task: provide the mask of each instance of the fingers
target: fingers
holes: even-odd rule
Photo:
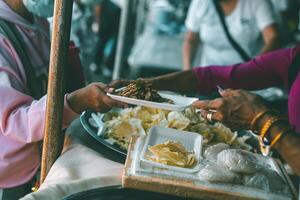
[[[223,114],[220,112],[219,111],[213,112],[205,110],[203,110],[202,109],[201,114],[205,119],[208,119],[208,115],[211,114],[211,120],[214,121],[223,121]],[[210,121],[209,119],[208,121]]]
[[[106,92],[106,93],[109,92],[110,87],[107,87],[109,86],[105,84],[100,82],[96,82],[98,83],[93,83],[93,85],[97,87],[97,88]]]
[[[94,85],[96,86],[97,90],[97,96],[96,110],[102,112],[106,112],[112,108],[115,107],[120,107],[122,108],[127,107],[127,104],[113,99],[105,94],[113,91],[113,88],[110,88],[106,85],[102,83],[95,83]]]
[[[224,97],[231,96],[237,91],[235,90],[230,89],[226,89],[221,92],[220,93],[221,96]]]
[[[224,100],[222,98],[218,98],[214,100],[207,100],[201,101],[197,101],[193,103],[193,106],[199,109],[208,110],[210,109],[217,110],[221,109],[224,105]]]

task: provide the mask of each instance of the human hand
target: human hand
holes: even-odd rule
[[[109,87],[106,85],[102,83],[92,83],[92,84],[68,94],[67,99],[70,106],[75,112],[80,113],[88,109],[90,109],[99,112],[105,112],[109,111],[112,107],[122,107],[126,106],[126,104],[112,99],[112,98],[106,95],[106,93],[110,91]]]
[[[219,121],[223,123],[230,128],[234,130],[244,130],[249,129],[251,122],[257,114],[267,110],[266,106],[264,104],[262,99],[258,96],[248,92],[241,90],[235,90],[227,89],[220,93],[223,98],[218,98],[214,100],[208,101],[198,101],[194,103],[194,106],[202,110],[201,114],[206,118],[210,111],[208,110],[214,110],[217,112],[212,113],[211,119],[215,121]]]

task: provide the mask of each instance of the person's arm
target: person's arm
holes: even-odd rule
[[[291,63],[294,56],[300,54],[300,45],[292,49],[285,49],[265,54],[245,63],[229,66],[220,66],[198,67],[192,70],[177,72],[149,79],[145,79],[153,83],[154,88],[160,90],[169,90],[182,93],[197,92],[201,94],[209,94],[214,91],[216,91],[216,86],[219,85],[224,88],[243,89],[253,90],[266,88],[272,86],[288,86],[288,68]],[[116,80],[109,85],[114,88],[119,88],[128,85],[130,81],[126,80]]]
[[[263,54],[271,51],[276,49],[280,47],[279,35],[278,30],[275,24],[272,24],[263,29],[262,33],[264,41],[264,45],[260,53]]]
[[[202,20],[205,15],[206,11],[207,2],[202,0],[192,0],[190,4],[185,22],[185,25],[187,29],[187,32],[184,39],[183,49],[183,70],[188,70],[192,68],[194,58],[196,51],[197,53],[198,45],[200,40],[199,36],[199,32],[201,27]]]
[[[147,79],[146,80],[150,81],[155,89],[160,90],[165,90],[172,91],[184,94],[197,92],[197,90],[198,82],[196,77],[192,70],[185,70],[187,71],[182,71],[169,74],[160,76],[158,77]]]
[[[224,88],[241,89],[253,90],[262,89],[274,86],[284,86],[288,89],[288,69],[292,61],[295,56],[300,54],[300,47],[299,45],[294,48],[290,49],[284,49],[271,52],[257,57],[249,62],[225,67],[223,66],[212,66],[203,68],[199,67],[194,69],[198,82],[198,88],[200,93],[205,94],[210,94],[211,92],[216,90],[216,86],[219,85]]]
[[[38,141],[42,139],[45,119],[46,105],[46,96],[42,97],[41,99],[35,100],[27,94],[27,88],[24,80],[17,69],[22,69],[23,66],[17,65],[21,62],[8,40],[4,38],[0,38],[0,92],[1,96],[0,101],[0,134],[10,138],[15,141],[25,143],[29,143]],[[94,83],[82,89],[73,92],[65,97],[63,111],[63,126],[67,127],[83,110],[90,109],[98,111],[106,111],[112,107],[116,106],[117,107],[122,106],[122,103],[113,100],[105,94],[108,88],[104,84],[98,83]]]
[[[260,1],[255,1],[251,2],[252,7],[250,9],[252,10],[254,17],[255,15],[256,24],[258,28],[261,32],[264,42],[264,46],[262,48],[260,52],[260,54],[265,54],[263,53],[269,52],[276,49],[280,47],[280,42],[278,28],[278,18],[277,18],[273,7],[270,2],[270,1],[266,0],[262,0]]]
[[[300,158],[299,160],[300,154],[300,134],[293,130],[292,130],[285,132],[281,139],[280,139],[274,147],[274,149],[278,151],[283,158],[291,167],[298,176],[300,175]],[[291,128],[290,124],[288,124],[287,120],[285,123],[284,121],[275,124],[271,127],[269,133],[268,131],[267,137],[269,141],[273,141],[277,134],[278,134],[282,131],[289,130],[287,129]],[[273,115],[265,115],[258,123],[258,127],[260,128],[265,124],[267,120],[275,116]]]
[[[197,52],[199,41],[199,34],[195,32],[189,31],[188,31],[185,36],[183,47],[183,70],[188,70],[192,68],[192,66],[195,54]]]

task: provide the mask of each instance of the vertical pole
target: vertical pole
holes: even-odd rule
[[[63,86],[64,68],[67,63],[69,38],[70,34],[73,0],[55,0],[55,4],[54,13],[52,37],[49,70],[48,86],[47,99],[47,103],[45,121],[44,138],[42,155],[41,174],[40,182],[42,183],[45,179],[52,165],[59,155],[63,144],[64,137],[62,134],[63,101],[64,99],[64,88]]]
[[[125,0],[125,3],[123,9],[122,7],[121,19],[119,27],[118,41],[114,68],[113,75],[112,79],[114,80],[120,78],[121,70],[123,64],[124,64],[126,45],[127,44],[126,40],[128,39],[128,35],[130,24],[131,23],[133,23],[132,18],[131,20],[132,12],[133,8],[135,8],[135,0]]]

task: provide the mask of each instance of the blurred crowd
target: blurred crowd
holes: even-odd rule
[[[296,42],[298,34],[297,33],[299,13],[298,14],[299,1],[295,0],[222,0],[218,1],[204,0],[147,0],[143,1],[137,1],[137,4],[144,4],[143,11],[144,20],[142,26],[145,27],[142,32],[149,31],[153,34],[160,35],[168,35],[185,34],[182,50],[182,69],[186,70],[193,67],[193,59],[201,60],[196,66],[206,66],[214,64],[219,65],[227,65],[241,62],[276,49],[289,46]],[[81,57],[85,67],[85,71],[89,80],[90,75],[97,78],[103,76],[111,78],[114,65],[121,12],[121,10],[124,5],[124,0],[77,0],[74,7],[71,39],[81,48]],[[218,11],[214,2],[218,2],[225,26],[223,24]],[[140,35],[135,35],[136,40]],[[198,51],[202,52],[197,54]]]

